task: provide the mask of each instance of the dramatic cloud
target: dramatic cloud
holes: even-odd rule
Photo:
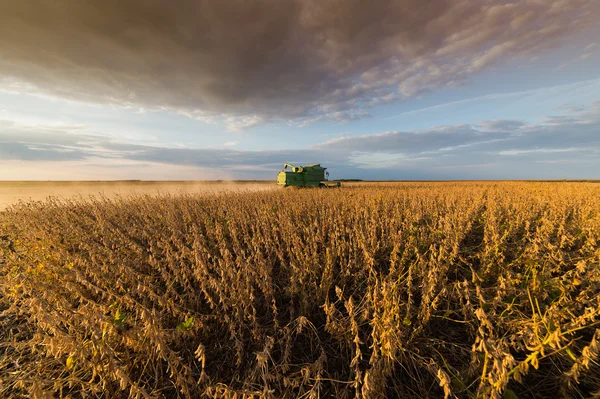
[[[597,22],[599,3],[594,0],[522,0],[518,1],[424,0],[345,1],[341,0],[182,0],[175,2],[164,0],[97,1],[65,0],[3,0],[0,4],[0,87],[16,91],[35,91],[76,100],[168,109],[195,117],[209,119],[223,116],[230,130],[245,129],[272,119],[293,119],[298,125],[325,119],[343,121],[366,117],[370,106],[402,99],[436,87],[460,84],[472,74],[498,62],[557,46],[567,36]]]

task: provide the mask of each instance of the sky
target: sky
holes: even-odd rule
[[[350,0],[177,0],[102,0],[1,0],[0,5],[0,180],[172,180],[275,179],[284,162],[299,164],[320,163],[329,169],[330,179],[351,178],[383,180],[506,179],[600,179],[600,24],[600,3],[596,0]]]

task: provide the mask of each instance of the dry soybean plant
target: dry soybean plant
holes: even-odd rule
[[[600,185],[591,183],[451,182],[445,183],[409,183],[349,184],[340,189],[317,189],[106,199],[62,200],[22,203],[0,213],[0,397],[223,398],[485,398],[600,397]]]

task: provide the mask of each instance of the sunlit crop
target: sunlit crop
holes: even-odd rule
[[[17,205],[0,214],[0,397],[70,397],[375,398],[467,398],[600,397],[600,185],[591,183],[469,182],[461,183],[392,183],[347,185],[339,189],[314,189],[92,200],[39,202]]]

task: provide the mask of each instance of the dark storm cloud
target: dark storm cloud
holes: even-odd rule
[[[73,0],[3,0],[0,5],[0,82],[17,90],[41,90],[54,95],[88,101],[173,109],[197,117],[206,118],[227,115],[230,129],[241,129],[275,118],[301,118],[300,124],[328,115],[327,119],[345,120],[363,116],[369,106],[416,94],[435,87],[457,84],[491,64],[555,46],[570,33],[597,21],[598,2],[594,0],[503,1],[439,0],[287,0],[179,0],[175,2],[164,0],[95,1]]]

